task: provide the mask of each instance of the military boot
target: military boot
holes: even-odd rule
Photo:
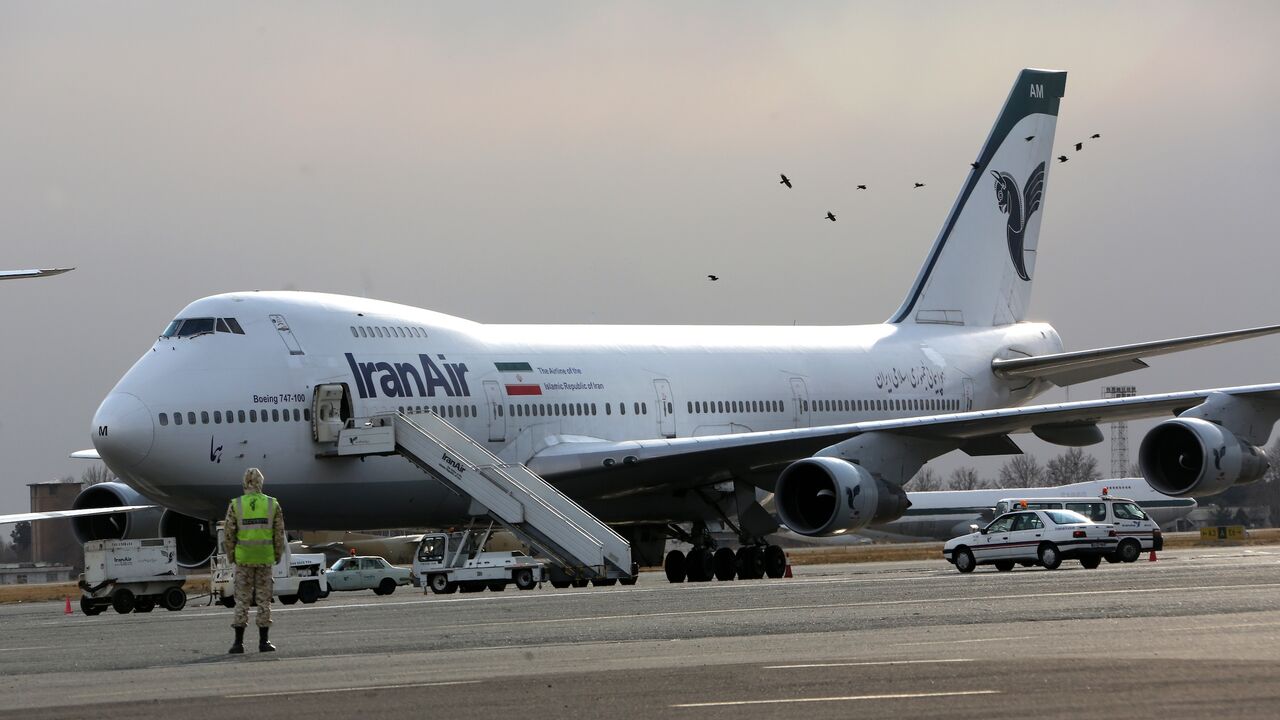
[[[244,654],[243,638],[245,631],[245,627],[233,627],[235,635],[234,643],[229,650],[229,654]]]
[[[271,652],[276,650],[276,647],[268,640],[269,627],[259,627],[259,652]]]

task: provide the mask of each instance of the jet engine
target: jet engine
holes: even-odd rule
[[[159,537],[175,537],[178,563],[185,568],[197,567],[208,562],[214,551],[215,540],[208,522],[167,510],[155,508],[128,513],[116,513],[72,518],[72,529],[80,543],[96,540],[137,539]],[[92,509],[151,504],[149,500],[122,482],[108,482],[90,486],[81,492],[72,503],[73,509]]]
[[[1203,419],[1191,417],[1178,417],[1161,423],[1151,430],[1142,441],[1139,452],[1139,461],[1143,476],[1153,488],[1162,493],[1173,496],[1203,497],[1219,493],[1236,484],[1246,484],[1262,478],[1270,464],[1263,449],[1240,440],[1227,429]]]
[[[812,457],[792,463],[780,475],[775,486],[775,500],[780,520],[795,533],[812,537],[833,535],[860,529],[872,524],[889,522],[901,516],[911,504],[902,488],[875,478],[864,467],[834,457]]]

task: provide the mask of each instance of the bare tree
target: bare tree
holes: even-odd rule
[[[1101,475],[1097,467],[1097,459],[1078,448],[1072,448],[1050,460],[1046,467],[1046,480],[1048,485],[1052,486],[1096,480],[1100,479]]]
[[[1044,468],[1033,455],[1021,454],[1013,457],[1000,468],[998,480],[998,488],[1022,488],[1041,487],[1046,484],[1046,473]]]
[[[934,491],[942,489],[943,482],[941,477],[936,474],[930,467],[925,466],[906,484],[912,492],[927,491]]]
[[[987,486],[980,478],[975,468],[965,466],[956,468],[949,476],[947,485],[949,489],[956,490],[968,490],[981,489]]]
[[[107,482],[117,481],[117,477],[103,464],[99,463],[95,463],[84,470],[81,476],[81,481],[85,486],[89,486]]]

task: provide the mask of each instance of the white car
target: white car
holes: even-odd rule
[[[391,595],[398,586],[411,584],[411,570],[390,565],[384,558],[375,556],[350,556],[339,560],[325,573],[330,590],[344,591],[365,590],[372,589],[377,595]]]
[[[1109,495],[1104,491],[1104,495],[1093,497],[1042,497],[1022,499],[1002,499],[995,506],[996,513],[1030,509],[1064,509],[1077,512],[1096,522],[1112,524],[1116,528],[1119,544],[1115,553],[1106,557],[1107,562],[1135,562],[1143,552],[1155,552],[1163,549],[1163,536],[1159,525],[1151,519],[1135,501]]]
[[[1077,558],[1086,569],[1096,569],[1104,557],[1116,551],[1118,540],[1114,525],[1096,523],[1078,513],[1063,509],[1037,509],[1006,513],[998,517],[984,528],[949,541],[944,545],[943,554],[962,573],[972,572],[978,564],[994,564],[998,571],[1010,571],[1017,563],[1026,566],[1038,564],[1050,570],[1056,569],[1064,559]]]

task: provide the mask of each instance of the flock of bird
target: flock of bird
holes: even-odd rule
[[[780,173],[780,179],[779,183],[789,189],[793,188],[792,180],[784,173]],[[828,211],[823,218],[831,222],[836,222],[837,218],[833,211]],[[1073,143],[1075,152],[1082,151],[1085,141]],[[914,181],[912,190],[926,187],[926,183]],[[1068,155],[1061,155],[1056,158],[1060,164],[1069,161]],[[868,190],[868,184],[856,184],[856,190],[863,191]],[[707,279],[713,282],[720,280],[719,276],[712,274],[707,274]],[[973,169],[981,170],[980,164],[976,161],[970,164]],[[1101,139],[1101,133],[1093,133],[1088,139]],[[1035,139],[1035,134],[1024,138],[1027,143]]]

